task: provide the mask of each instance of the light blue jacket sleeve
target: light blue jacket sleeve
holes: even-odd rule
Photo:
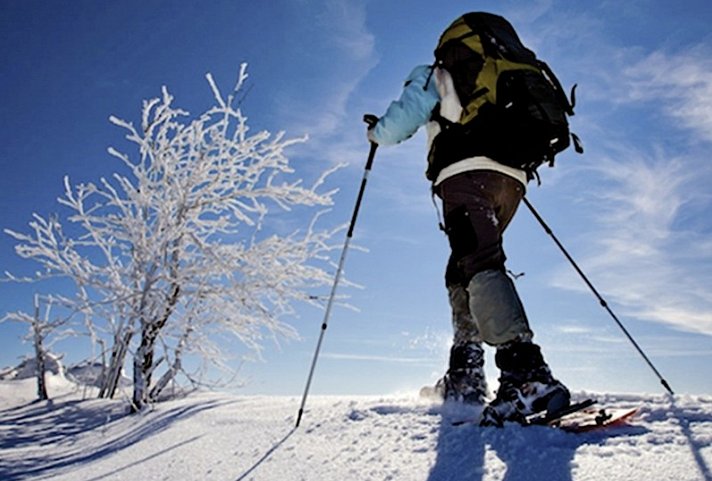
[[[380,145],[392,145],[402,142],[415,134],[418,129],[429,121],[433,110],[440,99],[435,83],[435,79],[431,78],[432,66],[423,65],[415,68],[407,78],[400,98],[390,104],[386,111],[369,133],[369,138]]]

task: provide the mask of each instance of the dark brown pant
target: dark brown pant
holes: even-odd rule
[[[443,201],[445,225],[452,252],[446,273],[446,285],[460,284],[466,286],[476,273],[489,269],[503,270],[506,258],[502,245],[502,235],[515,213],[524,193],[524,189],[521,183],[514,179],[501,173],[488,171],[473,171],[460,174],[445,180],[439,186],[439,195]]]
[[[504,264],[506,259],[502,245],[502,235],[512,219],[523,196],[524,189],[521,183],[503,174],[487,171],[474,171],[457,175],[444,181],[440,186],[439,194],[443,200],[446,230],[452,250],[446,273],[446,280],[452,308],[456,342],[478,342],[483,341],[496,346],[515,340],[530,340],[532,335],[525,312],[513,282],[505,272]]]

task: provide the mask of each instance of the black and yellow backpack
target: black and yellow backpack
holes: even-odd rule
[[[525,170],[530,178],[537,176],[536,169],[543,163],[553,164],[556,154],[569,147],[572,138],[577,152],[583,152],[579,138],[569,132],[568,117],[574,115],[575,85],[571,92],[571,102],[551,69],[530,50],[523,45],[511,24],[501,16],[482,12],[466,13],[453,22],[442,35],[435,51],[435,67],[444,68],[450,73],[463,110],[459,121],[451,122],[439,115],[439,105],[434,109],[433,118],[441,125],[441,132],[434,138],[429,155],[428,179],[434,180],[443,168],[462,159],[479,155],[487,156],[505,165]]]

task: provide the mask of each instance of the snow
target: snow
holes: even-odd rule
[[[640,406],[640,414],[631,425],[588,434],[569,434],[552,428],[508,426],[504,429],[480,428],[473,424],[454,427],[452,421],[476,417],[478,410],[459,405],[442,405],[409,394],[375,397],[311,396],[300,427],[293,428],[300,401],[299,397],[245,396],[222,393],[199,393],[155,405],[141,414],[128,414],[126,400],[82,399],[87,390],[57,376],[47,376],[52,402],[36,402],[33,379],[0,381],[0,480],[9,481],[36,479],[64,481],[125,480],[307,480],[311,481],[330,480],[478,480],[606,480],[610,481],[665,480],[712,480],[712,397],[615,394],[596,395],[603,406],[621,408]]]
[[[33,357],[23,360],[17,367],[0,369],[0,380],[18,380],[31,378],[36,379],[37,367],[37,359]],[[60,356],[57,356],[49,352],[45,352],[45,372],[64,377],[65,371],[64,367],[61,362]]]

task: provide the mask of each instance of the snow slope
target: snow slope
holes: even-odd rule
[[[124,401],[81,400],[82,392],[65,380],[51,378],[48,389],[56,396],[52,403],[33,402],[34,384],[29,380],[0,382],[0,480],[46,479],[67,481],[124,480],[212,480],[229,481],[252,480],[360,480],[478,480],[605,480],[609,481],[692,480],[712,481],[712,397],[620,395],[599,395],[603,405],[615,407],[643,406],[634,425],[596,433],[574,435],[543,427],[480,428],[471,424],[453,428],[452,421],[476,416],[475,410],[460,406],[443,406],[408,396],[364,397],[311,397],[300,428],[293,427],[300,399],[296,397],[248,397],[211,393],[198,394],[157,405],[150,412],[128,416]]]

